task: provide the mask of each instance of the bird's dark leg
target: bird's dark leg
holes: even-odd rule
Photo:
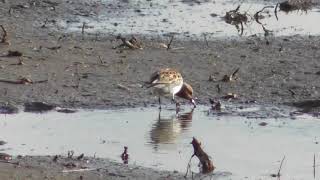
[[[158,99],[159,103],[159,108],[161,111],[161,100],[160,95]]]
[[[176,104],[176,113],[177,115],[180,110],[180,103],[178,103],[175,99],[173,94],[172,102]]]

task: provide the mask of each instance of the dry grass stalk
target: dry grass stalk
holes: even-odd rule
[[[8,39],[7,31],[6,30],[3,25],[0,25],[0,27],[3,32],[0,42],[1,43],[9,44]]]

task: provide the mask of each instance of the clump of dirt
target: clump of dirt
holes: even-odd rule
[[[281,11],[288,12],[298,10],[306,11],[311,9],[314,4],[312,0],[289,0],[287,1],[286,1],[279,3],[279,8]]]

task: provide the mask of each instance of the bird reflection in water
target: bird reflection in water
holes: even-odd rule
[[[157,121],[154,123],[150,132],[151,144],[152,144],[154,149],[157,150],[161,147],[163,149],[167,149],[171,147],[175,144],[176,139],[185,131],[189,129],[191,125],[194,108],[190,112],[180,113],[175,114],[169,117],[161,117],[161,111],[159,111],[159,115]]]

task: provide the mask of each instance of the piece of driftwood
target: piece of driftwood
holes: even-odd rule
[[[10,80],[0,79],[0,82],[14,84],[32,84],[41,83],[48,82],[48,80],[33,81],[33,80],[23,77],[19,79],[14,81],[15,80]]]
[[[207,153],[202,149],[201,144],[197,139],[193,137],[193,139],[191,143],[193,147],[194,151],[194,153],[191,157],[190,161],[189,162],[187,171],[185,175],[185,177],[187,176],[190,165],[189,165],[192,158],[195,156],[199,159],[201,166],[201,173],[206,174],[214,171],[215,167],[209,157]]]

